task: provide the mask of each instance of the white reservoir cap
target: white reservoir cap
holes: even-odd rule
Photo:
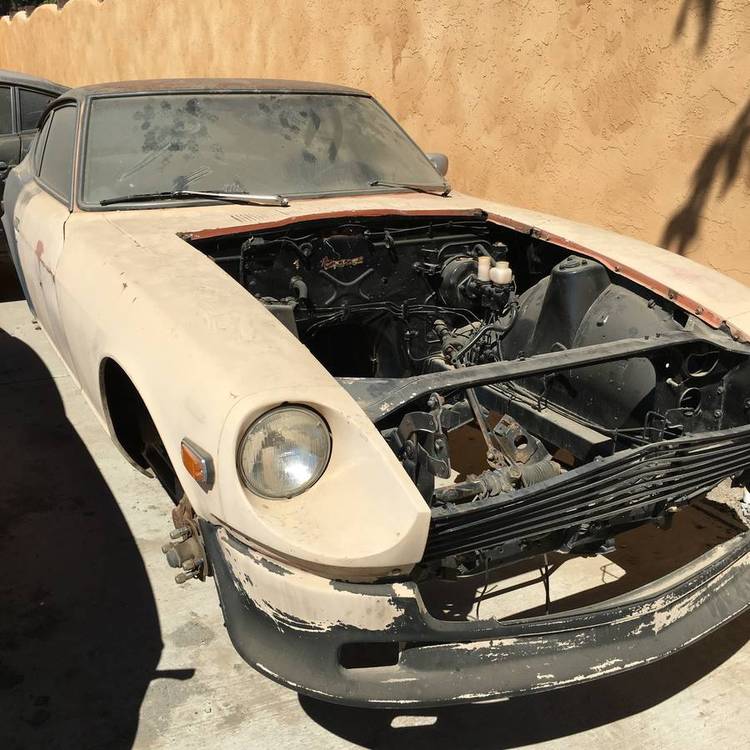
[[[485,282],[490,280],[490,271],[492,260],[489,256],[479,256],[477,263],[478,268],[477,271],[477,277],[479,281]]]
[[[499,262],[496,266],[490,269],[490,279],[494,285],[506,285],[511,283],[513,278],[513,273],[507,262],[503,262]],[[501,267],[501,263],[505,264]]]

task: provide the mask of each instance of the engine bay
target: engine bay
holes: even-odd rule
[[[614,547],[616,535],[650,521],[667,528],[675,512],[728,477],[743,486],[750,461],[750,369],[748,348],[672,303],[589,258],[532,235],[495,224],[481,210],[466,216],[355,217],[310,221],[253,232],[192,241],[281,321],[366,410],[430,507],[434,518],[422,568],[430,574],[459,577],[550,551],[583,555]]]

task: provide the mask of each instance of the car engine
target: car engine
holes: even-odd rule
[[[318,220],[193,242],[268,308],[357,400],[376,425],[431,508],[432,526],[422,566],[432,575],[462,576],[552,550],[581,555],[613,547],[618,533],[650,521],[666,527],[675,512],[729,476],[741,483],[750,459],[750,368],[747,349],[675,304],[626,279],[595,260],[529,234],[492,223],[482,211],[460,216],[358,217]]]

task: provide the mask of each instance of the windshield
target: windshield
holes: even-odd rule
[[[295,195],[376,191],[371,181],[417,184],[441,189],[443,180],[423,153],[375,101],[366,97],[334,94],[216,93],[212,94],[165,94],[96,99],[91,103],[83,180],[83,203],[91,204],[126,195],[183,190]]]

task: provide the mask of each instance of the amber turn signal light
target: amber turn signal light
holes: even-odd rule
[[[183,463],[188,472],[195,480],[204,491],[208,491],[212,488],[214,481],[214,475],[213,460],[209,454],[187,438],[184,438],[181,443],[181,455]]]

